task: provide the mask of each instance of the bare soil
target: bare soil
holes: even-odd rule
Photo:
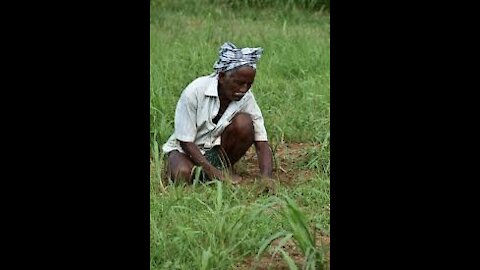
[[[274,151],[274,164],[273,177],[278,180],[281,184],[288,185],[300,180],[312,177],[313,173],[310,169],[302,168],[301,165],[307,162],[308,155],[307,157],[308,150],[315,146],[313,144],[305,143],[290,143],[286,144],[280,144]],[[243,178],[243,183],[247,184],[253,181],[260,176],[258,162],[254,147],[252,146],[241,160],[235,164],[235,173]]]

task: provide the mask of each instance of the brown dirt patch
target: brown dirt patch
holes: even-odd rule
[[[287,270],[289,269],[288,265],[279,252],[278,252],[272,257],[273,252],[274,248],[278,246],[280,240],[274,240],[269,250],[262,255],[257,261],[255,258],[255,256],[249,257],[244,260],[236,265],[234,269],[245,270],[252,270],[250,269],[265,270],[271,269],[280,270]],[[282,246],[283,250],[293,259],[295,263],[299,268],[303,265],[305,257],[303,255],[301,251],[291,239],[286,244]],[[330,237],[325,235],[321,235],[318,231],[316,237],[316,243],[317,247],[327,247],[326,258],[327,261],[325,269],[328,270],[330,269],[330,253],[329,249],[330,241]]]
[[[308,157],[307,152],[315,145],[307,143],[289,143],[287,144],[281,144],[273,150],[274,156],[274,160],[273,177],[283,184],[291,184],[299,180],[312,178],[313,174],[312,170],[305,169],[300,166],[307,161]],[[245,183],[250,183],[260,176],[257,157],[255,152],[255,148],[252,146],[247,152],[245,156],[235,165],[235,173],[241,176]]]

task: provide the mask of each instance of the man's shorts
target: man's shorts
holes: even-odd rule
[[[218,169],[222,171],[227,169],[231,167],[231,165],[227,154],[224,149],[220,146],[218,145],[206,151],[204,155],[208,162]],[[202,170],[199,176],[199,181],[202,182],[206,182],[210,180],[211,180],[206,173]],[[196,175],[196,170],[193,170],[193,175],[192,177],[195,181]]]

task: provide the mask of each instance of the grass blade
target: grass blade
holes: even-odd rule
[[[281,252],[282,256],[287,263],[289,267],[290,270],[298,270],[298,268],[292,258],[282,249],[280,249],[280,254]]]
[[[281,231],[274,234],[270,237],[263,241],[258,252],[257,253],[256,259],[258,260],[259,259],[261,254],[266,250],[274,240],[280,238],[280,237],[288,235],[288,232],[284,231]]]
[[[202,262],[201,269],[203,270],[207,270],[211,269],[210,264],[210,258],[212,257],[211,248],[209,247],[207,251],[204,250],[202,254]]]

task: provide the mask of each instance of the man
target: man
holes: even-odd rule
[[[177,104],[175,115],[174,133],[163,146],[163,151],[168,154],[168,173],[173,181],[184,180],[191,183],[193,179],[193,169],[195,165],[203,167],[202,181],[215,179],[237,183],[241,180],[238,176],[229,174],[228,170],[244,155],[253,143],[256,149],[262,179],[272,179],[272,154],[269,144],[262,114],[250,89],[254,82],[256,71],[256,64],[262,53],[263,48],[237,48],[234,44],[227,42],[220,47],[219,58],[214,65],[215,72],[210,75],[197,78],[184,89]]]

